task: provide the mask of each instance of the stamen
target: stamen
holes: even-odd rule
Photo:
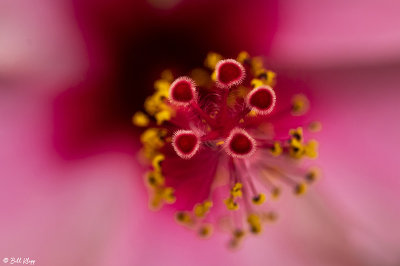
[[[247,102],[248,106],[252,108],[255,112],[261,115],[267,115],[267,114],[271,113],[275,106],[276,100],[276,96],[274,91],[271,87],[267,86],[262,86],[254,89],[248,94],[247,98]]]
[[[220,60],[216,66],[216,77],[217,83],[220,87],[227,88],[229,89],[230,87],[240,85],[243,81],[245,77],[245,69],[240,63],[233,59],[227,59],[225,60]]]
[[[153,168],[157,171],[161,171],[161,165],[164,160],[165,160],[165,156],[163,154],[159,154],[157,155],[153,158],[152,163]]]
[[[319,168],[315,167],[311,167],[307,173],[306,176],[306,181],[309,183],[315,182],[319,177],[320,176],[320,172]]]
[[[193,131],[189,130],[179,130],[174,133],[172,140],[172,145],[175,151],[178,155],[179,156],[184,159],[189,159],[193,157],[198,151],[200,146],[200,140],[199,138]]]
[[[303,140],[303,131],[302,127],[299,127],[295,129],[290,129],[289,132],[290,135],[299,142],[302,142]]]
[[[197,95],[195,82],[190,78],[188,77],[181,77],[177,79],[171,84],[169,91],[169,98],[172,104],[179,106],[187,106],[192,102],[198,101],[197,100]]]
[[[142,112],[138,111],[140,112],[136,112],[132,118],[132,123],[136,126],[140,127],[144,127],[148,126],[150,121],[147,115]]]
[[[226,141],[224,144],[225,147],[225,151],[231,156],[237,158],[245,158],[250,156],[255,152],[256,148],[256,141],[243,129],[238,128],[234,128],[231,132]]]
[[[275,141],[273,146],[270,149],[271,154],[276,157],[280,155],[281,154],[283,150],[281,144],[279,142]]]
[[[194,224],[194,220],[193,219],[188,212],[184,211],[180,211],[175,214],[175,218],[177,222],[183,225],[190,226],[192,226]]]
[[[307,187],[305,183],[300,183],[296,185],[294,191],[296,195],[302,195],[306,192],[307,188]]]
[[[224,200],[224,202],[228,210],[233,211],[235,211],[239,209],[239,206],[237,202],[236,202],[232,196],[230,196],[230,197]]]
[[[201,226],[200,227],[198,230],[198,235],[203,238],[207,238],[210,237],[213,231],[213,228],[211,224],[205,224]]]
[[[204,63],[205,66],[212,70],[214,70],[219,61],[222,60],[222,56],[220,54],[213,52],[209,52],[211,53],[208,53]]]
[[[204,201],[206,202],[200,203],[195,205],[193,209],[193,212],[196,217],[201,218],[205,217],[205,216],[209,211],[213,205],[212,201],[208,200]]]
[[[257,195],[252,198],[252,202],[257,205],[260,205],[264,203],[266,199],[266,198],[265,194],[261,193]]]
[[[240,197],[238,198],[242,197],[242,187],[243,185],[239,182],[234,185],[235,186],[231,189],[231,193],[230,191],[232,197],[235,198]]]
[[[250,227],[250,232],[257,234],[261,232],[262,228],[260,217],[257,214],[253,213],[248,216],[247,221]]]
[[[148,186],[153,188],[157,187],[161,187],[164,185],[165,181],[164,177],[159,172],[155,171],[150,171],[152,172],[147,173],[146,178]]]

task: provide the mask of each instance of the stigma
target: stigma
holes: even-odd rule
[[[261,57],[252,57],[246,52],[242,52],[235,58],[225,59],[217,53],[209,53],[204,63],[204,68],[197,68],[188,73],[178,73],[177,78],[169,69],[163,72],[160,79],[154,82],[155,92],[146,99],[143,110],[133,114],[132,121],[135,126],[143,128],[141,139],[143,146],[140,153],[141,159],[149,167],[145,179],[150,194],[149,206],[156,211],[166,204],[175,210],[175,220],[185,227],[194,231],[202,238],[210,237],[213,232],[229,232],[228,246],[233,248],[238,247],[247,235],[263,233],[265,225],[276,220],[278,216],[273,203],[286,191],[298,196],[306,194],[309,185],[315,182],[321,174],[318,167],[307,162],[318,158],[318,141],[309,138],[321,129],[321,124],[316,121],[308,121],[306,115],[310,105],[306,96],[302,94],[294,95],[289,102],[280,101],[279,93],[276,92],[276,73],[266,68]]]
[[[189,130],[179,130],[174,133],[172,140],[172,145],[174,149],[178,156],[184,159],[189,159],[193,157],[197,152],[199,148],[200,144],[200,141],[198,137],[193,131]]]
[[[229,155],[235,158],[244,158],[249,157],[255,152],[256,148],[256,141],[243,129],[238,128],[234,128],[230,133],[227,139],[226,140],[226,145],[225,149],[228,155]]]

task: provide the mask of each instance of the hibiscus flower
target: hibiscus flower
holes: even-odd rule
[[[113,1],[57,1],[31,2],[4,1],[1,5],[0,27],[5,34],[0,37],[1,141],[2,227],[1,258],[30,257],[39,265],[154,265],[158,264],[185,265],[205,264],[214,265],[397,265],[400,259],[398,253],[400,236],[395,229],[399,221],[397,160],[389,147],[398,147],[397,126],[391,117],[397,113],[398,51],[399,35],[394,3],[332,4],[305,1],[282,3],[259,1],[242,2],[236,1]],[[203,241],[176,225],[171,208],[155,214],[147,208],[147,192],[142,178],[143,170],[137,161],[139,132],[131,125],[131,117],[151,91],[152,84],[164,68],[174,68],[183,73],[202,63],[208,50],[215,50],[230,58],[244,49],[252,54],[265,56],[268,67],[277,73],[280,86],[310,94],[311,114],[321,120],[323,128],[318,137],[321,144],[319,163],[323,171],[323,178],[301,199],[286,195],[279,204],[279,220],[262,235],[247,240],[237,252],[230,252],[224,245],[226,238],[218,235]]]

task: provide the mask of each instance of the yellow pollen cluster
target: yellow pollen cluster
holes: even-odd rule
[[[143,145],[142,152],[145,158],[151,161],[153,158],[159,154],[159,150],[165,145],[165,138],[167,134],[167,130],[163,129],[155,128],[147,128],[142,134],[140,138],[142,145]]]
[[[252,213],[247,217],[247,221],[250,227],[250,232],[256,234],[260,233],[262,229],[261,220],[258,214],[254,213]]]
[[[272,155],[276,157],[280,155],[280,153],[281,155],[283,150],[281,144],[279,142],[275,141],[273,147],[271,147],[270,151]]]
[[[207,238],[210,237],[213,231],[213,228],[211,224],[204,224],[200,226],[198,230],[198,235],[203,238]]]
[[[301,127],[298,127],[300,128],[290,130],[289,134],[290,134],[291,137],[289,141],[289,155],[293,158],[299,159],[304,157],[305,156],[309,158],[314,159],[318,157],[318,142],[315,140],[311,140],[306,143],[303,142],[303,131]]]
[[[213,52],[208,53],[208,54],[204,63],[205,66],[210,69],[213,70],[215,69],[215,67],[219,61],[223,59],[223,58],[220,54]]]
[[[295,191],[294,189],[295,194],[299,195],[303,195],[306,191],[307,187],[305,183],[300,183],[295,186]]]
[[[146,112],[155,119],[157,125],[161,125],[163,122],[168,121],[174,116],[174,110],[169,106],[167,101],[169,94],[169,87],[173,80],[173,76],[170,71],[166,70],[161,75],[161,79],[157,80],[154,84],[155,92],[145,100],[144,107]],[[132,121],[135,126],[144,127],[149,125],[150,121],[148,116],[142,112],[138,112],[133,115]]]
[[[166,130],[154,128],[149,128],[142,133],[141,137],[141,141],[143,145],[142,153],[146,159],[150,160],[152,164],[153,170],[146,174],[146,182],[151,193],[151,197],[149,203],[150,208],[154,210],[158,209],[165,203],[170,204],[174,203],[176,199],[174,193],[174,189],[171,187],[165,187],[165,178],[162,173],[162,162],[165,158],[165,156],[159,152],[159,149],[163,147],[165,143],[164,138],[167,134]]]
[[[252,198],[252,202],[257,205],[260,205],[264,203],[266,199],[266,195],[262,193],[261,193],[257,195]]]
[[[180,211],[175,214],[176,221],[181,224],[189,227],[193,225],[194,223],[194,221],[190,213],[185,211]]]
[[[238,198],[242,197],[242,189],[243,185],[242,184],[238,182],[239,183],[235,183],[230,192],[230,196],[226,199],[225,198],[224,202],[228,210],[234,211],[239,209],[239,206],[235,199]]]
[[[202,203],[199,203],[195,205],[193,211],[196,217],[201,218],[205,217],[207,213],[208,213],[211,208],[213,204],[212,201],[208,200],[207,200]]]
[[[320,175],[320,171],[319,168],[315,167],[311,167],[306,175],[306,181],[310,183],[312,183],[318,179]]]

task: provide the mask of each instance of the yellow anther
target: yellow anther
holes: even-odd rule
[[[320,169],[316,167],[312,167],[312,169],[311,167],[306,175],[306,181],[310,183],[311,183],[318,179],[320,175]]]
[[[229,199],[224,200],[224,202],[226,205],[228,210],[234,211],[239,209],[239,205],[234,200],[232,197],[227,198]]]
[[[162,79],[158,80],[154,82],[154,88],[158,91],[160,91],[164,94],[169,91],[170,84],[171,83],[166,80]]]
[[[202,218],[206,216],[206,215],[209,211],[213,204],[212,201],[208,200],[207,200],[202,203],[197,204],[194,206],[193,213],[194,213],[196,217]]]
[[[311,122],[308,126],[308,129],[312,132],[317,132],[321,131],[322,127],[322,124],[321,123],[317,121],[315,121]]]
[[[265,194],[261,193],[257,195],[252,198],[252,202],[257,205],[260,205],[264,203],[266,198]]]
[[[257,214],[253,213],[248,216],[247,221],[250,227],[250,231],[255,234],[256,234],[260,233],[262,229],[261,220],[259,216]]]
[[[274,142],[274,146],[272,148],[271,146],[270,152],[271,152],[273,156],[279,156],[282,152],[283,150],[281,144],[278,142]]]
[[[306,184],[304,183],[300,183],[296,185],[294,189],[294,193],[297,195],[302,195],[306,192],[307,188]]]
[[[164,121],[168,121],[170,120],[172,115],[170,111],[168,110],[164,110],[159,112],[158,111],[155,115],[155,118],[157,122],[157,125],[161,125]]]
[[[224,144],[224,141],[220,141],[215,144],[218,146],[220,146]]]
[[[253,110],[252,110],[247,114],[251,117],[253,117],[257,116],[257,112]]]
[[[304,153],[304,147],[302,143],[296,139],[294,138],[293,138],[290,140],[289,155],[293,158],[299,159],[303,157]]]
[[[174,77],[171,70],[167,69],[165,70],[161,73],[161,77],[162,79],[167,81],[171,83],[173,82],[174,78]]]
[[[239,123],[244,123],[244,119],[243,118],[239,120]]]
[[[223,59],[223,58],[220,54],[212,52],[208,53],[208,54],[204,63],[205,66],[212,70],[214,70],[216,65],[219,61]]]
[[[153,115],[158,112],[170,108],[166,104],[166,100],[169,96],[169,92],[167,88],[167,90],[162,89],[164,90],[158,90],[152,95],[146,98],[144,105],[145,111],[151,115]]]
[[[290,134],[292,138],[301,143],[303,140],[303,129],[300,127],[299,127],[295,129],[291,129],[289,132],[289,134]]]
[[[151,187],[160,187],[164,185],[165,180],[161,173],[157,171],[152,171],[148,173],[147,172],[146,179],[147,184]]]
[[[318,157],[318,142],[315,140],[310,140],[305,146],[305,155],[309,157],[310,158],[314,159]]]
[[[238,184],[237,182],[231,190],[230,193],[233,198],[240,197],[242,197],[242,189],[243,185],[242,184],[238,182]]]
[[[264,85],[263,81],[259,79],[252,79],[251,83],[251,87],[254,88],[260,87],[260,86]]]
[[[272,86],[276,85],[275,84],[276,73],[263,68],[261,69],[257,69],[259,70],[255,71],[255,75],[258,79],[262,81],[262,84]]]
[[[185,211],[180,211],[175,214],[175,218],[178,223],[185,225],[192,225],[194,221],[193,220],[189,213]]]
[[[299,116],[304,114],[308,111],[309,107],[309,101],[308,99],[305,95],[301,94],[297,94],[299,95],[295,95],[292,100],[292,114],[296,116]]]
[[[213,232],[213,228],[211,224],[203,224],[205,225],[201,225],[198,230],[198,235],[203,238],[207,238],[211,236]]]
[[[278,199],[281,193],[281,192],[280,188],[276,187],[274,187],[271,192],[271,195],[272,199]]]
[[[163,189],[162,197],[165,202],[169,204],[171,204],[175,202],[176,200],[176,198],[174,194],[174,189],[171,187],[167,187]]]
[[[245,62],[250,62],[250,55],[245,51],[241,51],[243,52],[240,52],[237,58],[237,61],[241,63],[242,64],[247,63]]]
[[[261,81],[267,80],[268,76],[267,75],[267,70],[263,68],[259,68],[261,69],[257,69],[254,74],[255,74],[255,75],[258,79],[263,80]]]
[[[159,152],[158,150],[163,146],[165,142],[164,143],[163,139],[167,133],[168,132],[164,129],[150,128],[145,131],[142,134],[140,138],[140,139],[143,144],[142,154],[148,159],[152,160]]]
[[[214,81],[216,81],[217,78],[215,70],[211,75],[211,79]]]
[[[150,121],[147,115],[142,112],[139,111],[135,113],[132,118],[132,123],[136,126],[140,127],[144,127],[148,126]]]
[[[157,193],[155,193],[151,198],[149,202],[149,207],[150,209],[155,211],[156,210],[160,209],[161,205],[162,207],[163,202],[162,197]]]
[[[161,171],[161,164],[165,158],[165,156],[164,155],[160,153],[161,154],[157,154],[152,160],[152,165],[155,170],[160,171]]]
[[[164,144],[164,141],[160,138],[162,135],[162,131],[158,130],[160,129],[153,128],[149,128],[143,132],[140,138],[142,143],[146,146],[157,148],[161,148]]]

